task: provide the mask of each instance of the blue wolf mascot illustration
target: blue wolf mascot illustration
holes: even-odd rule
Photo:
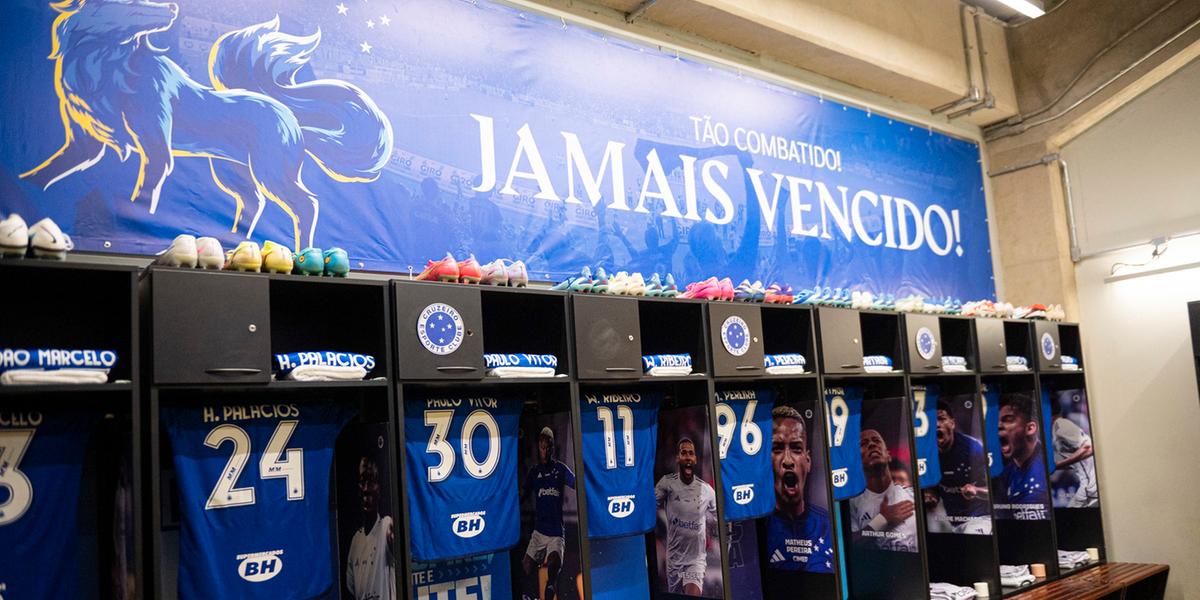
[[[296,83],[295,75],[308,61],[321,39],[320,30],[308,37],[279,33],[279,18],[223,34],[212,46],[208,62],[209,86],[196,81],[150,42],[149,35],[170,29],[178,14],[177,4],[135,0],[64,0],[49,5],[59,13],[53,24],[51,58],[55,66],[55,87],[66,138],[61,148],[42,163],[20,176],[43,188],[98,163],[109,149],[122,161],[135,155],[141,164],[130,200],[148,200],[151,215],[156,212],[162,185],[173,169],[175,156],[207,158],[215,184],[237,202],[232,231],[237,231],[246,201],[257,201],[257,211],[245,235],[251,237],[267,200],[279,206],[293,221],[295,248],[313,243],[320,202],[303,184],[302,169],[307,155],[328,176],[339,182],[375,181],[389,158],[393,142],[390,121],[363,89],[333,78]]]

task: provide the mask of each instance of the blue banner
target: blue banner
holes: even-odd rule
[[[79,250],[156,253],[180,232],[217,236],[227,247],[245,239],[348,249],[354,268],[405,272],[444,256],[523,259],[536,279],[556,280],[586,265],[635,271],[672,272],[681,283],[714,275],[890,292],[975,299],[994,296],[979,146],[968,142],[574,24],[497,4],[443,0],[182,0],[177,3],[15,0],[6,7],[5,38],[10,47],[0,58],[0,93],[5,105],[0,153],[0,210],[20,212],[29,223],[49,215],[73,236]]]

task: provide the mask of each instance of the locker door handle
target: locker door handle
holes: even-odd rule
[[[758,370],[762,368],[757,366],[749,365],[742,365],[734,367],[737,370]]]
[[[992,365],[991,368],[1000,369],[1006,369],[1008,365],[1006,364],[1002,364],[1000,365]]]
[[[436,369],[441,372],[472,372],[478,370],[477,367],[467,366],[437,366]]]
[[[225,376],[242,376],[257,375],[262,373],[262,369],[250,368],[243,368],[232,367],[228,368],[209,368],[205,370],[205,372],[212,375]]]
[[[855,364],[843,364],[839,367],[845,369],[855,369],[862,368],[861,365]]]
[[[923,368],[932,370],[935,369],[940,370],[942,367],[939,365],[927,365]]]
[[[605,370],[607,372],[633,372],[637,370],[634,368],[626,367],[606,367]]]

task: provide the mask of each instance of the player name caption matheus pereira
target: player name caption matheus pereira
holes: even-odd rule
[[[753,154],[793,163],[797,168],[822,174],[821,179],[743,167],[754,196],[745,202],[757,202],[767,231],[786,226],[788,235],[829,240],[839,237],[851,243],[911,252],[927,250],[938,256],[964,256],[959,211],[928,200],[916,201],[872,189],[854,189],[839,182],[843,169],[841,151],[798,140],[692,117],[698,142],[706,145],[695,153],[709,155],[705,158],[681,153],[676,156],[662,156],[656,147],[635,158],[635,164],[644,162],[645,173],[633,206],[626,187],[626,163],[631,154],[624,142],[608,140],[598,164],[590,163],[578,134],[560,130],[553,143],[564,147],[566,172],[557,188],[540,150],[548,142],[544,136],[540,144],[527,122],[515,131],[517,146],[506,174],[500,172],[496,153],[496,125],[494,117],[471,113],[479,128],[481,168],[474,191],[518,197],[525,196],[514,185],[538,190],[531,198],[554,203],[584,205],[584,197],[594,210],[599,210],[608,179],[611,201],[602,209],[649,214],[648,202],[659,205],[660,217],[722,225],[733,223],[737,210],[730,189],[744,189],[743,175],[719,157],[711,157],[713,148],[729,148],[725,158],[736,153]],[[670,186],[671,175],[677,166],[683,174],[682,193]]]

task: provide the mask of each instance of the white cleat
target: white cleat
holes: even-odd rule
[[[183,234],[176,237],[167,249],[160,252],[153,264],[160,265],[189,268],[195,268],[197,261],[197,240],[193,235]]]
[[[201,237],[196,240],[197,256],[197,260],[196,264],[199,268],[206,269],[219,270],[223,268],[225,259],[225,255],[224,250],[218,240],[212,237]]]
[[[10,215],[0,223],[0,255],[7,257],[13,257],[17,258],[24,257],[27,251],[29,243],[29,230],[24,220],[16,213]]]
[[[73,249],[73,243],[70,237],[66,234],[49,218],[44,218],[29,228],[29,242],[35,257],[60,259],[65,261],[66,253]]]

